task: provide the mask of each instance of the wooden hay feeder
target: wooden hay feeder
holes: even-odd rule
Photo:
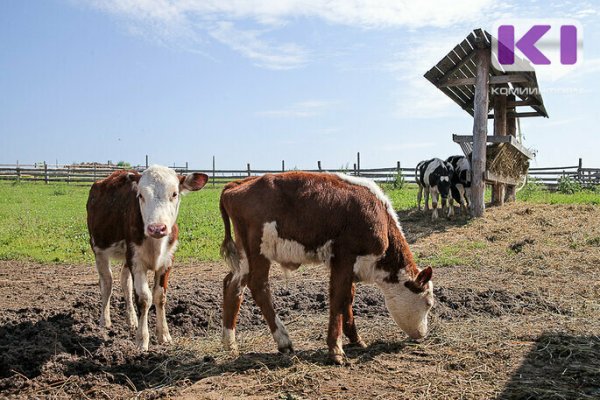
[[[515,187],[526,177],[532,153],[520,144],[516,137],[516,119],[523,117],[548,116],[538,85],[536,75],[528,62],[515,56],[516,62],[526,67],[524,71],[510,72],[496,69],[491,64],[492,35],[480,29],[476,29],[468,37],[458,44],[440,61],[423,76],[474,118],[473,136],[453,135],[453,140],[460,145],[466,155],[471,155],[472,179],[472,212],[474,216],[484,216],[484,205],[485,183],[493,185],[492,200],[494,204],[501,205],[505,201],[514,201],[516,191]],[[494,129],[492,137],[487,135],[487,124],[489,119],[494,119]],[[527,107],[529,111],[522,112],[522,107]]]

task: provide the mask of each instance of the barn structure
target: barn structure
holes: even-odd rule
[[[516,137],[517,119],[524,117],[548,117],[538,85],[535,72],[528,62],[515,56],[516,62],[526,66],[528,70],[516,72],[509,72],[497,69],[491,63],[493,38],[489,33],[481,29],[476,29],[457,45],[423,76],[474,118],[473,135],[453,135],[453,140],[460,145],[466,155],[471,154],[472,176],[472,214],[477,217],[483,216],[485,208],[484,196],[486,183],[493,185],[492,204],[501,205],[506,201],[515,201],[516,184],[526,176],[532,153],[522,145]],[[488,136],[488,119],[494,119],[493,134]]]

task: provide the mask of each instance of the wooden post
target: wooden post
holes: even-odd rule
[[[360,152],[357,152],[357,157],[356,172],[356,176],[360,176]]]
[[[473,142],[472,165],[473,174],[472,179],[472,215],[475,217],[483,217],[485,209],[485,183],[484,176],[486,168],[486,155],[488,108],[488,87],[490,56],[490,49],[485,47],[481,42],[476,50],[476,75],[474,107]]]
[[[494,98],[494,136],[506,136],[507,120],[507,95],[496,95]],[[502,183],[494,183],[492,191],[492,204],[496,206],[501,206],[504,204],[505,194],[505,185]],[[509,87],[504,85],[500,87]]]
[[[251,176],[251,170],[250,163],[247,163],[247,175],[250,176]]]
[[[215,157],[213,154],[212,161],[212,186],[215,187]]]
[[[19,161],[17,159],[16,168],[17,178],[17,182],[20,182],[21,178],[21,173],[19,165]]]
[[[93,178],[94,182],[95,182],[97,178],[97,165],[95,162],[94,165]]]
[[[353,170],[354,176],[357,176],[357,165],[355,162],[353,165]]]
[[[145,157],[145,168],[147,169],[149,165],[149,158],[147,154]]]
[[[285,162],[286,161],[282,160],[282,165],[281,163],[282,167],[280,168],[282,168],[282,172],[285,172]]]
[[[190,171],[189,170],[189,165],[188,161],[186,161],[185,166],[186,172]]]
[[[321,161],[318,161],[318,169],[321,173],[322,170],[321,165]]]
[[[44,160],[44,169],[45,183],[47,184],[49,183],[48,170],[48,166],[46,162]]]
[[[506,110],[511,114],[507,116],[507,126],[506,131],[507,135],[512,135],[510,136],[516,137],[516,117],[514,116],[516,108],[510,110]],[[514,202],[516,199],[516,185],[506,185],[505,196],[505,202]],[[515,99],[515,95],[509,95],[507,98],[508,102],[514,103]]]

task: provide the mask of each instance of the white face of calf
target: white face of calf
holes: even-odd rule
[[[415,280],[401,281],[397,283],[384,283],[380,285],[384,295],[386,305],[392,317],[402,330],[409,336],[414,339],[420,339],[426,336],[428,331],[428,314],[433,305],[433,285],[430,281],[432,274],[431,266],[420,272]]]
[[[138,182],[133,182],[136,189],[144,226],[145,235],[158,239],[169,235],[178,215],[180,200],[180,196],[188,191],[195,191],[201,189],[208,180],[208,175],[196,173],[185,176],[178,175],[171,169],[161,166],[152,166],[143,172]]]

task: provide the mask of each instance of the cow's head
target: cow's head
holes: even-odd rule
[[[154,165],[145,170],[141,175],[130,175],[139,203],[144,226],[145,235],[158,239],[169,235],[178,215],[180,200],[181,195],[189,191],[196,191],[202,188],[208,180],[208,175],[200,173],[193,173],[186,176],[178,175],[170,168]]]
[[[385,299],[385,303],[393,319],[406,334],[414,339],[420,339],[426,336],[428,331],[428,314],[434,303],[433,292],[433,285],[431,281],[432,273],[431,266],[421,270],[415,279],[401,280],[395,283],[386,283],[380,284]]]
[[[450,193],[451,179],[453,175],[454,170],[450,162],[444,162],[439,168],[438,190],[442,199],[443,206],[445,206],[445,199],[449,198]]]

